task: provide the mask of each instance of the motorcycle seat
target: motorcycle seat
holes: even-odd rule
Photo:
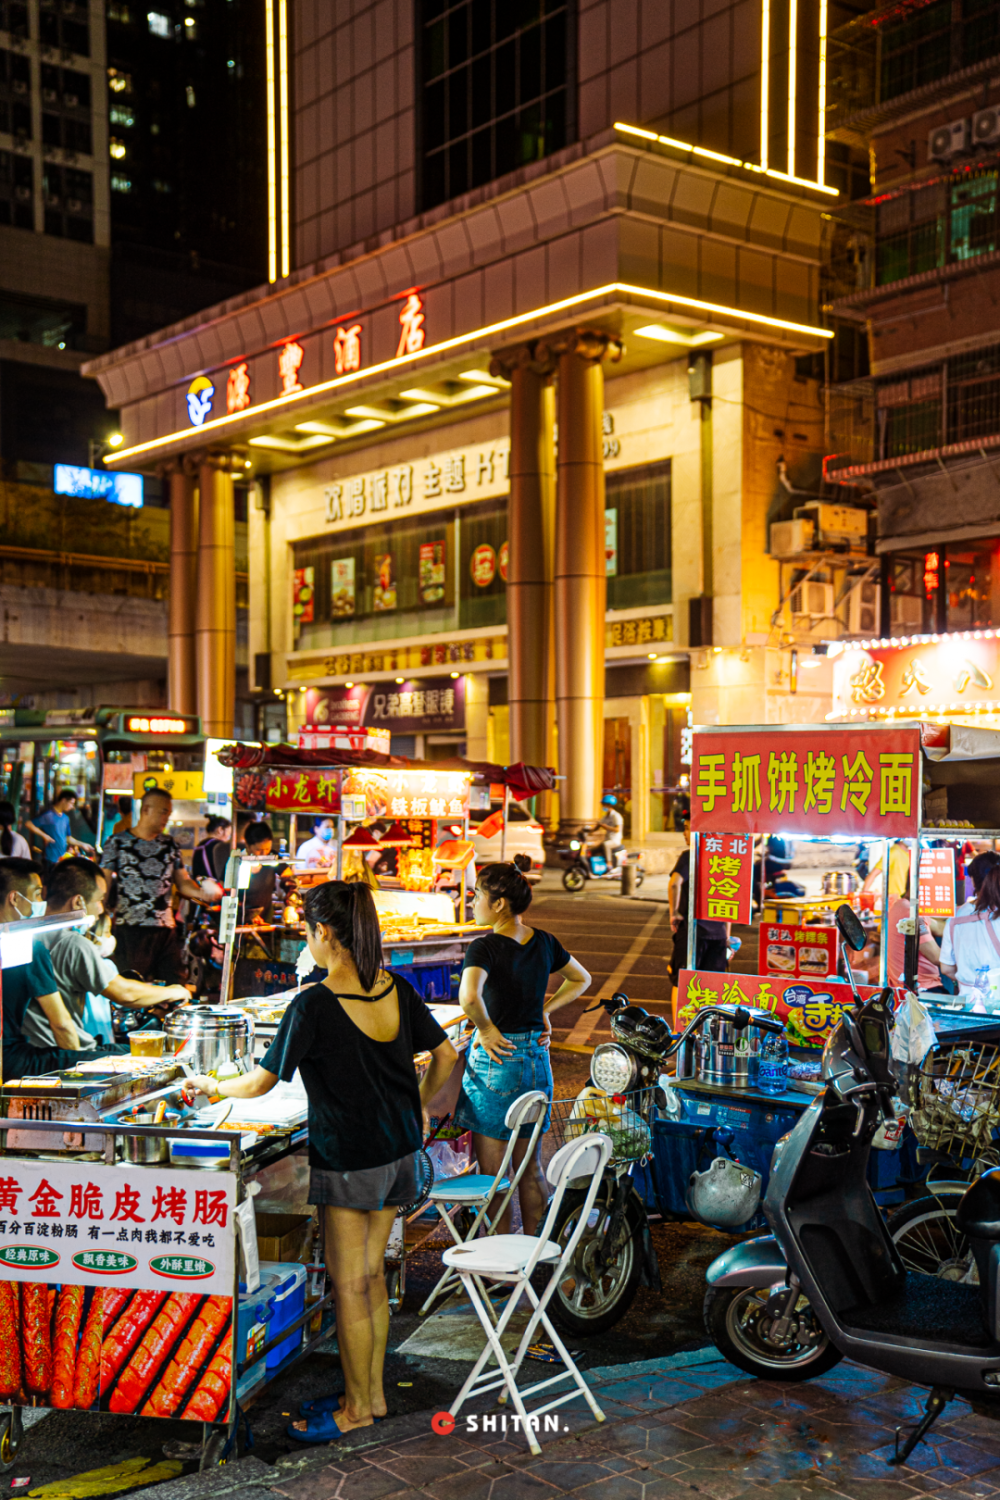
[[[971,1185],[962,1197],[957,1208],[955,1218],[957,1228],[972,1240],[1000,1241],[1000,1169],[994,1169],[985,1173]]]

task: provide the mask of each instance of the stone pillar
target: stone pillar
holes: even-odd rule
[[[183,462],[177,462],[165,473],[169,485],[171,517],[169,614],[168,619],[168,686],[167,705],[181,714],[197,714],[197,680],[195,647],[198,539],[198,497],[195,475]]]
[[[488,728],[489,722],[489,681],[485,673],[470,672],[465,675],[465,699],[466,759],[484,761],[489,760]]]
[[[600,797],[603,747],[604,653],[606,595],[605,538],[605,492],[602,441],[604,382],[601,361],[608,352],[620,358],[621,346],[602,331],[578,330],[550,341],[548,348],[558,357],[558,433],[554,581],[555,660],[560,783],[560,822],[566,830],[595,821]]]
[[[511,380],[510,417],[511,441],[508,514],[509,554],[507,588],[508,656],[508,689],[511,760],[547,767],[555,763],[553,580],[555,509],[554,484],[554,393],[550,384],[553,362],[537,358],[534,347],[526,346],[496,355],[490,370]]]
[[[199,465],[200,490],[196,630],[198,709],[206,736],[230,736],[233,732],[235,705],[236,600],[235,589],[235,535],[233,475],[230,458],[222,454],[204,454]]]

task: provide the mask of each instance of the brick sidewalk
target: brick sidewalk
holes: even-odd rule
[[[801,1496],[880,1500],[938,1496],[966,1500],[1000,1495],[1000,1427],[956,1399],[904,1468],[888,1468],[896,1426],[917,1420],[927,1394],[903,1381],[845,1363],[815,1381],[798,1384],[755,1381],[707,1351],[587,1372],[608,1421],[599,1424],[572,1403],[558,1412],[568,1431],[541,1435],[543,1454],[535,1459],[518,1433],[465,1431],[464,1413],[454,1434],[438,1438],[430,1428],[430,1413],[410,1414],[356,1434],[337,1447],[290,1453],[271,1468],[254,1458],[135,1493],[132,1500],[186,1500],[230,1494],[243,1500],[542,1500],[692,1500],[700,1494],[712,1500],[797,1500]],[[485,1412],[496,1415],[498,1407],[479,1407],[479,1429]]]

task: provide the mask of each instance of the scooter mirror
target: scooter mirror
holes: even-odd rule
[[[859,918],[850,905],[845,903],[838,908],[835,915],[836,925],[847,946],[854,950],[859,951],[864,948],[867,940],[865,930]]]

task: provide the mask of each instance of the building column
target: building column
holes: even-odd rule
[[[603,331],[578,330],[550,342],[549,347],[558,358],[558,432],[554,580],[556,696],[559,753],[561,826],[569,829],[592,823],[596,817],[602,782],[606,584],[605,541],[605,492],[602,437],[604,387],[602,360],[608,353],[620,358],[621,346]]]
[[[232,736],[234,723],[236,626],[234,492],[232,462],[225,454],[204,454],[199,461],[199,485],[200,489],[196,627],[197,699],[204,734],[216,737]]]
[[[554,392],[551,385],[552,361],[537,358],[533,346],[498,353],[491,364],[491,372],[510,380],[510,450],[508,518],[509,551],[507,593],[509,731],[511,760],[544,767],[555,764],[553,581],[555,515],[554,476]]]
[[[197,586],[198,526],[198,497],[195,474],[179,461],[169,467],[166,476],[169,484],[171,519],[169,612],[168,617],[168,686],[167,705],[181,714],[197,714],[197,683],[195,637]]]

